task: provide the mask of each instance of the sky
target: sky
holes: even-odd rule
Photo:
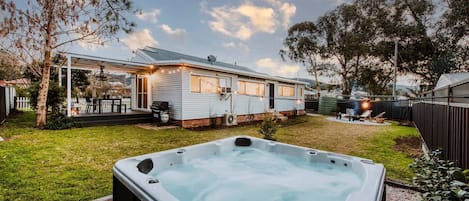
[[[119,34],[119,42],[115,41],[101,46],[82,43],[75,43],[65,49],[67,51],[104,57],[128,60],[133,56],[133,51],[146,46],[151,46],[205,58],[209,55],[215,55],[218,61],[249,67],[257,71],[272,75],[288,77],[306,77],[311,78],[301,65],[294,63],[282,61],[278,51],[283,47],[282,43],[287,34],[288,27],[296,23],[304,21],[316,21],[318,17],[333,9],[344,1],[342,0],[224,0],[212,1],[208,0],[198,1],[167,0],[134,0],[134,8],[141,9],[140,13],[133,14],[131,18],[137,25],[132,34]],[[328,82],[334,82],[331,78],[321,77],[319,81]],[[400,78],[399,82],[407,83]]]

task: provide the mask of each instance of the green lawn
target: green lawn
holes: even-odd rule
[[[7,138],[6,142],[0,143],[0,200],[89,200],[111,194],[112,190],[112,166],[119,159],[213,140],[235,135],[249,135],[257,137],[261,137],[257,132],[255,126],[249,126],[203,131],[194,131],[183,129],[153,130],[147,130],[134,126],[110,126],[83,128],[55,131],[39,130],[32,128],[34,117],[33,112],[26,112],[9,119],[7,123],[2,126],[0,136]],[[321,117],[314,117],[304,116],[281,127],[276,135],[277,141],[303,146],[359,156],[371,159],[386,166],[388,177],[405,181],[409,181],[412,175],[407,166],[413,161],[405,153],[393,151],[394,139],[403,136],[418,136],[415,128],[396,126],[387,126],[381,127],[343,124],[328,121]]]

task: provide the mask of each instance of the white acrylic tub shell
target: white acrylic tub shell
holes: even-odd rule
[[[271,152],[308,158],[312,162],[329,162],[332,160],[338,165],[346,164],[350,168],[357,174],[363,178],[363,184],[360,190],[352,193],[347,197],[346,201],[381,201],[384,189],[385,167],[381,164],[375,164],[371,160],[345,155],[323,151],[282,143],[265,140],[248,136],[236,136],[215,141],[149,154],[134,157],[121,160],[116,163],[113,169],[113,175],[129,190],[137,197],[141,200],[176,201],[179,200],[165,190],[159,182],[150,182],[158,179],[143,173],[138,170],[137,165],[142,161],[149,158],[153,161],[154,166],[153,169],[162,169],[175,164],[180,164],[189,159],[202,157],[230,150],[237,146],[234,143],[237,138],[248,138],[253,143],[249,146]]]

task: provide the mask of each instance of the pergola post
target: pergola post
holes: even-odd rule
[[[71,111],[72,102],[71,91],[71,63],[72,63],[71,59],[71,55],[67,55],[67,77],[66,75],[67,83],[67,116],[70,117],[72,116]]]
[[[58,69],[58,81],[59,81],[58,85],[61,87],[62,87],[62,66],[59,66]]]

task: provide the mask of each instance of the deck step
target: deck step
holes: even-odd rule
[[[137,114],[115,115],[109,115],[89,116],[73,117],[75,123],[77,127],[102,126],[103,125],[123,125],[132,124],[145,123],[149,123],[153,121],[153,117],[151,113],[148,114]]]

